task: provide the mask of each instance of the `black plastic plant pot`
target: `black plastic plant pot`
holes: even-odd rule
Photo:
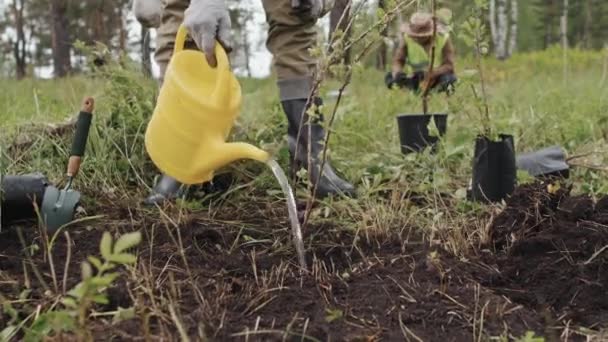
[[[499,135],[498,141],[493,141],[484,136],[478,136],[475,145],[473,168],[471,196],[473,200],[481,202],[499,202],[511,195],[515,189],[517,172],[514,143],[514,138],[510,135]]]
[[[47,178],[39,174],[28,174],[30,175],[14,176],[6,175],[1,179],[0,188],[1,224],[7,225],[14,221],[32,219],[36,218],[36,213],[34,203],[40,207],[45,190],[48,184]]]
[[[446,134],[447,126],[447,114],[437,113],[439,114],[404,114],[397,116],[398,127],[399,131],[401,150],[403,154],[408,154],[414,152],[419,152],[428,147],[432,147],[432,151],[436,151],[436,145],[440,137]],[[430,136],[428,128],[432,118],[439,134],[439,136]]]

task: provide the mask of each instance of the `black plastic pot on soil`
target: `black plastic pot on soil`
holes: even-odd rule
[[[517,171],[513,136],[509,135],[499,135],[498,141],[493,141],[484,136],[478,136],[476,140],[473,165],[473,170],[471,196],[473,200],[484,202],[498,202],[508,197],[515,190]]]
[[[408,154],[414,152],[419,152],[430,146],[434,152],[435,151],[437,142],[441,136],[445,135],[447,128],[447,114],[443,113],[439,113],[435,114],[404,114],[397,116],[401,148],[402,154]],[[431,121],[431,117],[440,135],[440,137],[429,135],[428,127]]]
[[[30,175],[14,176],[7,175],[3,177],[0,183],[0,188],[1,224],[6,225],[13,221],[28,219],[32,219],[36,217],[34,202],[40,207],[48,181],[42,174],[28,174]]]

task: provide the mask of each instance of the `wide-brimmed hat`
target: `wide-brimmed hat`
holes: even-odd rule
[[[412,15],[409,22],[403,25],[403,29],[404,33],[413,38],[418,38],[431,37],[433,34],[433,18],[432,14],[428,13],[421,12],[417,12]],[[445,33],[445,27],[441,23],[437,22],[437,33]]]

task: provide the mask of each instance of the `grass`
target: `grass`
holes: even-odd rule
[[[238,186],[222,196],[211,196],[205,200],[193,199],[175,207],[162,210],[142,208],[138,203],[149,190],[156,173],[143,148],[144,124],[153,111],[156,84],[130,69],[113,68],[94,77],[82,76],[57,81],[3,80],[0,86],[2,109],[0,142],[6,147],[21,133],[32,138],[32,145],[23,151],[2,150],[2,172],[17,174],[42,170],[54,183],[60,183],[66,161],[70,137],[49,137],[30,127],[32,123],[60,122],[76,112],[84,94],[96,97],[97,108],[84,166],[75,185],[85,193],[85,208],[92,208],[90,214],[107,214],[106,219],[85,224],[89,230],[96,226],[114,231],[142,228],[152,237],[154,231],[166,230],[174,243],[176,258],[183,260],[181,268],[153,275],[152,253],[142,256],[138,267],[124,269],[122,273],[135,286],[128,290],[138,296],[134,304],[138,312],[148,312],[149,316],[139,318],[147,325],[152,317],[161,322],[159,335],[170,336],[172,330],[187,337],[179,293],[185,289],[183,281],[189,279],[195,258],[191,254],[194,246],[184,245],[180,231],[193,217],[202,226],[223,227],[237,235],[231,243],[255,248],[250,257],[256,284],[268,290],[279,285],[293,271],[282,262],[257,274],[255,247],[271,255],[288,255],[291,251],[284,224],[286,220],[279,188],[269,170],[248,161],[228,168],[236,177]],[[356,73],[339,109],[330,146],[333,164],[360,189],[357,199],[328,199],[313,209],[311,226],[352,233],[350,247],[356,250],[360,240],[375,241],[379,246],[386,237],[396,233],[400,236],[421,235],[428,241],[465,260],[487,237],[487,222],[500,206],[482,206],[464,201],[462,197],[470,177],[473,142],[481,126],[471,102],[470,90],[463,85],[450,100],[442,96],[433,97],[431,111],[449,113],[448,133],[438,154],[400,155],[395,114],[421,112],[421,99],[399,91],[388,91],[383,84],[383,73],[373,70],[363,70]],[[515,135],[517,151],[522,152],[557,144],[565,147],[570,155],[586,155],[584,163],[595,167],[579,167],[574,170],[571,181],[576,191],[598,197],[608,191],[605,171],[595,170],[606,165],[608,152],[608,88],[605,84],[605,57],[600,53],[571,50],[568,79],[563,78],[559,50],[517,55],[507,62],[488,61],[492,123],[498,131]],[[271,152],[283,166],[287,167],[286,126],[273,80],[243,79],[244,110],[234,130],[233,139],[251,142]],[[255,294],[248,309],[255,313],[273,300],[272,291],[259,293],[248,284],[242,288]],[[202,292],[197,300],[216,309],[226,305],[221,298],[206,298]],[[312,250],[324,244],[311,235],[308,245]],[[459,61],[459,74],[466,74],[470,61]],[[275,334],[275,329],[263,329],[243,334]],[[318,263],[315,275],[322,282],[324,265]],[[326,95],[326,113],[330,113],[335,101]],[[339,86],[330,81],[321,91],[325,94]],[[413,193],[425,198],[424,204],[419,204],[409,197]],[[175,279],[174,273],[186,272],[185,278]],[[288,326],[283,335],[306,333],[290,331]],[[268,227],[277,229],[269,234]]]
[[[55,80],[48,80],[28,79],[18,82],[4,80],[0,85],[0,107],[2,111],[0,118],[3,122],[0,126],[4,130],[12,131],[17,126],[28,123],[43,123],[61,121],[78,110],[82,99],[85,95],[98,96],[101,92],[98,81],[85,77],[74,77],[69,79]]]

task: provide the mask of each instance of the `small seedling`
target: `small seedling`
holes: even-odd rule
[[[516,342],[543,342],[546,340],[542,337],[540,337],[536,336],[534,332],[530,331],[528,331],[524,336],[516,340]]]
[[[484,77],[483,58],[489,51],[489,44],[485,22],[485,14],[488,7],[488,0],[475,0],[474,6],[472,6],[470,15],[462,25],[460,37],[466,45],[473,49],[476,63],[476,73],[474,74],[479,76],[481,92],[480,96],[473,85],[471,86],[475,100],[475,104],[480,114],[479,120],[481,124],[482,132],[487,138],[492,138],[492,129],[490,125],[490,118],[486,85]]]
[[[119,275],[116,271],[119,266],[133,265],[137,260],[136,256],[125,251],[136,246],[141,242],[141,232],[127,233],[114,242],[110,233],[104,232],[100,244],[101,259],[90,255],[81,265],[82,281],[69,291],[61,302],[64,306],[64,310],[51,310],[39,316],[28,330],[25,337],[26,341],[39,341],[45,336],[67,332],[87,333],[86,322],[94,304],[108,304],[109,300],[106,294],[106,289],[112,285]]]
[[[333,309],[327,308],[326,310],[326,314],[325,321],[329,323],[340,319],[343,318],[344,314],[342,310],[338,309]]]

